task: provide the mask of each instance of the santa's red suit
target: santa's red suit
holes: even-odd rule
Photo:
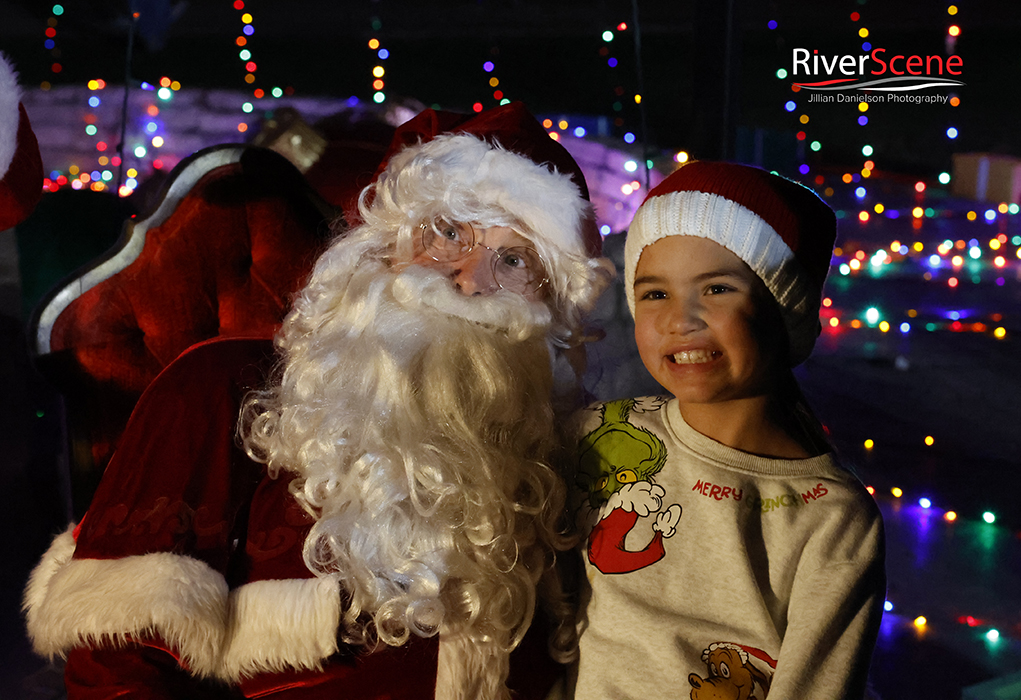
[[[303,562],[302,547],[312,522],[288,492],[289,474],[273,479],[238,446],[234,429],[242,399],[249,390],[264,386],[275,357],[269,340],[219,339],[192,348],[165,369],[142,395],[84,521],[60,536],[36,570],[25,594],[28,626],[38,652],[67,655],[66,681],[69,699],[242,697],[321,698],[431,698],[434,694],[439,641],[414,637],[402,647],[350,647],[337,642],[343,596],[334,580],[314,577]],[[512,655],[509,686],[521,698],[543,698],[560,670],[546,652],[546,636],[539,623]]]
[[[21,94],[13,67],[4,55],[0,53],[0,231],[13,227],[25,219],[37,204],[42,194],[43,172],[38,144],[24,107],[20,102]]]

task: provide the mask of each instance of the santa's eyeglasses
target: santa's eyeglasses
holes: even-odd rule
[[[521,294],[535,293],[548,281],[545,263],[537,251],[531,247],[519,246],[495,249],[478,240],[475,230],[469,223],[447,221],[442,218],[421,224],[423,246],[429,257],[438,262],[454,262],[467,258],[478,246],[493,253],[491,261],[494,278],[500,288]]]

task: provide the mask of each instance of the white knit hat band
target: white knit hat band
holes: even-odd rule
[[[640,207],[628,232],[625,247],[625,292],[632,315],[635,311],[634,286],[637,265],[643,250],[660,239],[675,235],[685,235],[705,238],[721,244],[740,258],[761,278],[780,306],[790,340],[791,362],[793,366],[804,360],[811,351],[818,332],[818,309],[821,291],[814,288],[791,250],[776,231],[763,219],[747,208],[716,194],[694,191],[676,191],[650,198]]]

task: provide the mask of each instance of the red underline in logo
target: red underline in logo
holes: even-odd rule
[[[835,80],[825,81],[821,82],[809,83],[795,83],[793,84],[802,87],[808,87],[823,86],[835,84],[840,83],[853,82],[857,79],[837,79]]]

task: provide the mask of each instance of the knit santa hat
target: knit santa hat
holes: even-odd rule
[[[807,358],[821,329],[818,314],[823,286],[829,269],[836,230],[835,214],[815,193],[800,184],[758,168],[739,164],[698,161],[682,166],[651,191],[637,213],[628,232],[625,248],[625,290],[632,315],[635,309],[634,286],[636,268],[643,249],[665,236],[687,235],[712,239],[737,255],[760,277],[779,304],[790,342],[790,365],[798,365]]]
[[[20,103],[21,93],[17,83],[17,76],[12,65],[4,55],[0,53],[0,231],[15,226],[27,217],[41,197],[43,173],[38,145],[24,108]]]

